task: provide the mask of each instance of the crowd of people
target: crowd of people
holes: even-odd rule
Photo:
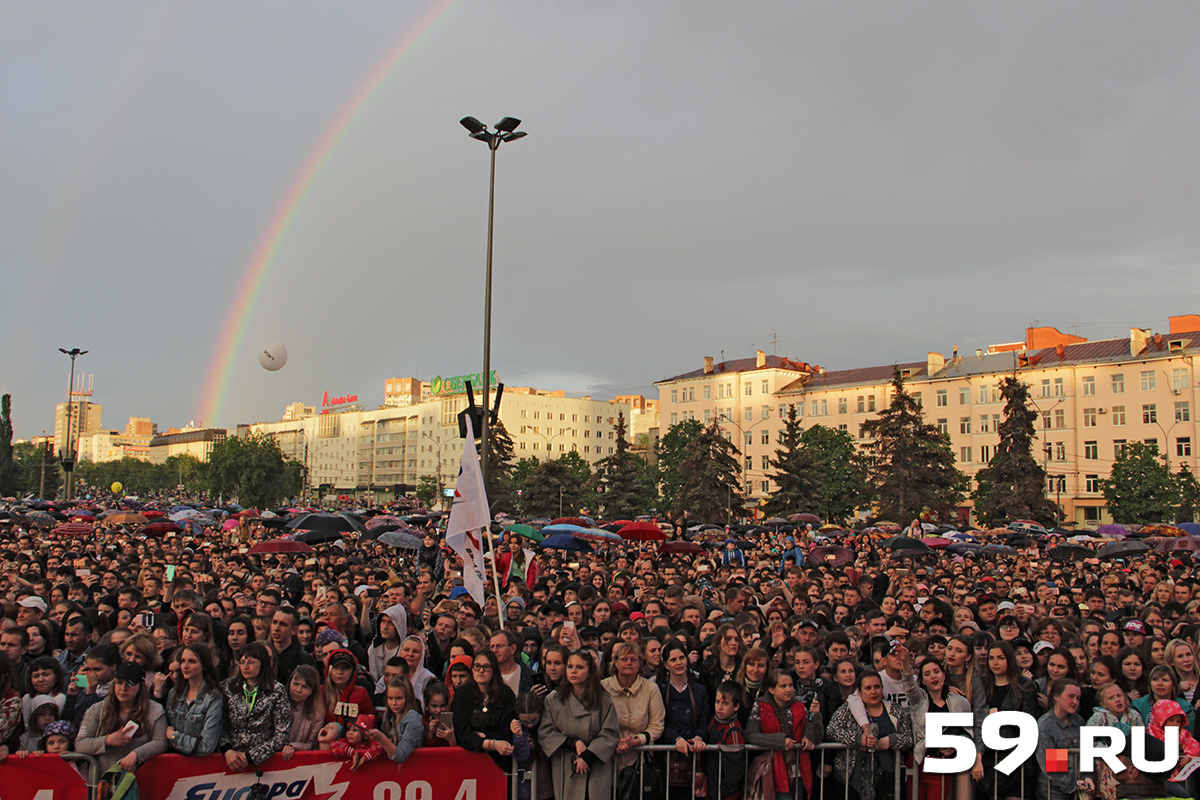
[[[753,796],[894,798],[898,770],[917,767],[919,798],[1038,797],[1200,796],[1195,779],[1179,772],[1200,752],[1194,708],[1200,679],[1200,578],[1190,558],[1148,552],[1123,560],[1051,559],[1054,537],[1034,537],[1012,552],[901,558],[866,534],[829,533],[854,554],[848,564],[815,559],[813,527],[752,530],[703,553],[663,554],[657,541],[618,541],[575,552],[539,548],[529,539],[499,527],[487,596],[481,604],[462,587],[460,559],[444,545],[436,516],[427,518],[420,550],[399,550],[352,532],[309,553],[250,554],[250,545],[278,535],[247,516],[238,528],[195,535],[145,536],[140,526],[107,526],[101,518],[87,535],[65,538],[23,522],[18,509],[0,525],[3,608],[0,657],[0,759],[76,751],[92,755],[106,773],[133,772],[156,754],[221,755],[231,772],[253,770],[275,755],[290,761],[299,750],[324,750],[357,768],[379,758],[402,764],[419,748],[455,746],[487,754],[506,772],[517,769],[520,800],[632,799],[667,789],[723,800]],[[1155,773],[1140,773],[1123,753],[1124,770],[1081,771],[1074,751],[1084,724],[1147,729],[1147,754],[1162,756],[1168,728],[1180,728],[1180,757]],[[999,710],[1024,711],[1038,720],[1037,762],[1008,776],[994,768],[1001,757],[981,741],[983,719]],[[967,711],[974,723],[953,731],[976,742],[976,762],[960,775],[940,775],[918,769],[926,758],[950,753],[925,747],[928,714]],[[1046,764],[1046,752],[1060,747],[1070,751],[1068,770]],[[672,539],[687,538],[682,527],[663,526]]]

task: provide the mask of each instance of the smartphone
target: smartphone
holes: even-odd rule
[[[175,577],[176,569],[176,565],[170,564],[166,565],[165,572],[165,579],[168,581],[173,581]]]
[[[453,720],[453,712],[442,712],[439,716],[439,724],[447,727],[453,729],[454,725]]]
[[[122,729],[122,732],[131,737],[135,737],[139,729],[138,725],[134,720],[129,720]]]
[[[75,686],[85,689],[87,688],[88,682],[87,676],[81,673],[75,675],[73,679]]]
[[[87,577],[91,575],[91,570],[87,568],[78,568],[75,570],[77,577]]]
[[[563,628],[570,631],[574,632],[576,628],[574,621],[570,620],[563,621]]]
[[[143,628],[147,630],[152,630],[154,627],[154,613],[147,611],[142,611],[137,616],[137,623]]]

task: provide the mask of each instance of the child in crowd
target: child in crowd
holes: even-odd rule
[[[526,693],[518,696],[515,708],[517,719],[512,721],[511,728],[513,735],[513,759],[520,772],[518,787],[518,800],[531,800],[531,775],[534,770],[539,770],[539,786],[551,786],[548,761],[540,757],[541,751],[537,744],[537,736],[544,705],[543,700],[538,694]]]
[[[293,671],[288,687],[292,711],[292,724],[289,735],[289,744],[280,752],[284,760],[290,760],[297,750],[313,750],[318,748],[318,738],[324,723],[324,694],[320,682],[320,677],[315,667],[303,663]]]
[[[363,714],[348,723],[343,737],[334,741],[329,750],[335,757],[350,761],[352,771],[357,769],[365,763],[375,759],[384,753],[383,746],[372,740],[371,733],[375,728],[373,714]]]
[[[32,702],[28,706],[28,711],[25,716],[25,732],[19,737],[19,751],[28,752],[39,749],[39,744],[48,726],[53,723],[58,721],[60,712],[57,701],[50,695],[40,695],[33,698]]]
[[[430,681],[426,686],[424,693],[425,722],[424,747],[436,747],[455,746],[455,739],[452,725],[444,724],[441,720],[441,715],[450,712],[450,691],[444,683]]]
[[[424,725],[411,683],[405,677],[394,677],[389,680],[386,686],[386,709],[379,729],[370,730],[368,734],[371,740],[382,748],[384,754],[397,764],[403,764],[415,749],[422,745],[424,737]]]
[[[717,687],[714,714],[709,723],[705,739],[707,745],[745,745],[745,737],[739,718],[743,702],[743,690],[736,681],[724,681]],[[714,747],[707,755],[707,774],[710,781],[716,781],[719,774],[718,800],[737,800],[740,796],[745,770],[745,758],[743,752],[724,752]]]
[[[77,731],[71,723],[65,720],[58,720],[47,725],[38,744],[38,749],[48,754],[59,754],[73,752]]]

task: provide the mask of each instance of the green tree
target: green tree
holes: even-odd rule
[[[659,479],[660,508],[674,509],[683,481],[683,476],[680,470],[688,444],[703,432],[704,427],[698,420],[690,419],[671,426],[657,444],[657,451]]]
[[[274,437],[260,434],[252,434],[246,437],[231,436],[215,444],[210,454],[206,481],[209,494],[229,499],[236,498],[243,506],[269,507],[298,494],[301,488],[302,468],[289,466]]]
[[[487,496],[494,512],[512,510],[513,504],[503,496],[512,494],[509,477],[515,463],[513,442],[502,421],[498,419],[488,429],[489,452],[488,469],[488,478],[486,488]]]
[[[184,453],[169,456],[162,466],[162,479],[164,483],[163,489],[170,490],[180,487],[189,494],[194,494],[203,490],[206,478],[207,463],[188,453]]]
[[[560,458],[542,462],[525,483],[521,497],[521,506],[527,515],[541,517],[574,516],[589,498],[584,488],[591,471],[576,453],[568,453]],[[577,462],[582,462],[587,474],[581,471]]]
[[[801,446],[803,431],[795,404],[790,404],[788,409],[778,448],[770,464],[774,471],[770,476],[777,488],[763,506],[763,512],[769,516],[785,516],[790,513],[815,512],[820,490],[820,479],[812,459],[812,452]]]
[[[976,513],[983,522],[994,527],[1019,519],[1031,519],[1048,525],[1057,522],[1060,508],[1045,496],[1046,472],[1033,456],[1033,442],[1037,412],[1030,406],[1028,385],[1012,377],[1006,377],[1001,383],[1001,395],[1005,401],[1004,418],[997,429],[1000,439],[989,465],[976,473],[977,487],[973,494]]]
[[[738,457],[740,450],[726,436],[715,419],[686,445],[678,470],[681,477],[681,482],[671,510],[677,519],[686,517],[706,521],[730,520],[743,512],[744,501],[741,487]]]
[[[868,456],[869,479],[875,495],[879,514],[901,522],[916,517],[924,508],[948,517],[962,498],[968,483],[966,477],[957,469],[948,436],[924,421],[922,411],[914,397],[906,392],[900,370],[896,366],[892,380],[893,395],[891,403],[878,416],[863,423],[863,432],[870,440],[864,448]]]
[[[1180,499],[1179,484],[1166,462],[1160,455],[1156,444],[1133,442],[1115,459],[1109,478],[1101,481],[1101,490],[1105,497],[1110,514],[1116,522],[1138,524],[1165,522],[1172,519]]]
[[[441,488],[438,478],[431,475],[425,475],[418,478],[416,486],[415,495],[424,508],[431,508],[434,503],[440,498]]]
[[[22,495],[43,496],[46,500],[55,498],[62,484],[63,475],[58,457],[48,442],[42,447],[27,442],[14,445],[14,467],[16,475],[17,494]],[[44,492],[41,490],[44,473]]]
[[[11,394],[4,394],[0,399],[0,497],[17,495],[19,485],[18,477],[13,458],[13,428],[11,416]]]
[[[614,453],[597,463],[596,482],[603,492],[600,499],[605,517],[609,519],[630,519],[650,510],[656,497],[654,478],[650,473],[645,460],[631,451],[627,439],[627,429],[623,412],[618,415],[615,435],[616,441]]]
[[[1190,469],[1187,464],[1182,464],[1175,476],[1180,498],[1180,506],[1175,520],[1181,522],[1193,522],[1200,511],[1200,482]]]

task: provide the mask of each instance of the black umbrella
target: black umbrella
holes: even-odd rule
[[[1123,540],[1106,544],[1097,550],[1096,557],[1100,559],[1109,559],[1124,558],[1135,554],[1150,551],[1150,546],[1145,541],[1135,540]]]
[[[1095,557],[1096,553],[1092,549],[1076,544],[1065,544],[1053,547],[1048,551],[1048,555],[1053,559],[1063,561],[1080,561],[1091,557]]]
[[[342,532],[336,531],[307,530],[299,533],[294,537],[294,540],[308,544],[315,544],[333,541],[337,541],[342,539]]]
[[[949,545],[944,549],[948,552],[960,556],[974,555],[983,552],[985,546],[975,543],[959,543]]]
[[[894,537],[881,541],[880,545],[891,549],[894,551],[909,551],[905,554],[924,554],[932,552],[931,548],[921,539],[900,536],[902,537]]]
[[[287,523],[287,527],[294,530],[340,532],[360,532],[365,530],[365,526],[357,518],[353,518],[348,515],[332,513],[308,513],[296,517]]]

